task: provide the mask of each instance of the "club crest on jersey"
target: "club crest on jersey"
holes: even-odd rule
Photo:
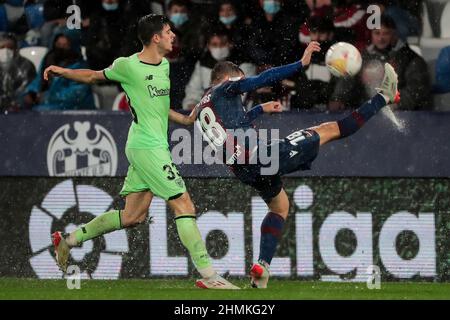
[[[89,121],[83,122],[75,121],[72,125],[66,124],[59,128],[53,135],[50,140],[47,151],[47,165],[50,176],[115,176],[117,169],[117,149],[116,144],[111,134],[103,127],[97,124],[92,125]],[[77,133],[74,136],[73,132]]]
[[[150,95],[151,99],[152,98],[160,96],[167,96],[170,94],[170,90],[169,88],[163,89],[159,89],[151,85],[149,85],[148,88]]]

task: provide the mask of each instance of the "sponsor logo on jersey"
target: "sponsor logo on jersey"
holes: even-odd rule
[[[150,95],[151,99],[152,98],[160,96],[167,96],[170,94],[170,90],[169,88],[163,89],[158,89],[158,88],[151,85],[149,85],[148,88]]]
[[[50,140],[47,151],[47,163],[50,176],[115,176],[117,169],[118,157],[116,143],[108,130],[98,124],[92,124],[89,121],[83,122],[76,121],[72,124],[66,124],[59,128],[53,135]],[[76,134],[74,138],[73,134],[74,130]]]

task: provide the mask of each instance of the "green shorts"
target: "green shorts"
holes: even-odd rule
[[[130,148],[126,150],[126,155],[130,164],[128,170],[120,195],[125,196],[131,193],[146,191],[151,191],[154,195],[166,200],[175,199],[187,191],[184,182],[172,160],[171,154],[168,149],[138,149]]]

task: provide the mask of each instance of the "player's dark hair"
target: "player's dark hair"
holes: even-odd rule
[[[169,11],[174,5],[181,6],[183,6],[187,7],[188,11],[191,8],[192,4],[190,0],[172,0],[168,3],[168,5],[167,7]]]
[[[17,48],[18,44],[18,41],[16,35],[12,33],[4,33],[0,35],[0,41],[11,41],[13,42],[15,47]]]
[[[221,0],[217,2],[217,7],[218,11],[220,9],[222,5],[229,4],[233,7],[235,11],[239,11],[240,9],[239,5],[238,5],[236,0]]]
[[[216,4],[216,8],[215,11],[218,16],[222,6],[228,4],[232,6],[235,12],[237,17],[241,17],[242,15],[242,9],[240,5],[238,4],[236,0],[221,0]]]
[[[231,36],[229,31],[224,27],[219,26],[215,26],[212,30],[207,33],[207,38],[206,38],[208,43],[214,37],[218,36],[219,38],[226,37],[230,43],[231,41]]]
[[[156,34],[161,34],[162,31],[165,25],[171,25],[170,20],[166,16],[162,15],[153,14],[149,14],[139,19],[138,26],[138,37],[142,44],[145,46],[149,45],[153,36]]]
[[[380,25],[384,27],[392,30],[396,30],[397,28],[396,24],[393,18],[385,14],[382,14],[380,20]]]
[[[212,84],[216,83],[221,80],[226,76],[235,76],[244,75],[244,73],[242,69],[237,65],[231,62],[227,61],[221,61],[216,64],[213,69],[211,73],[211,82]]]

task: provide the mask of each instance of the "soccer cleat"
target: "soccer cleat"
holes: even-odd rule
[[[67,270],[67,267],[70,249],[63,236],[61,232],[58,231],[52,234],[52,242],[54,247],[57,265],[59,266],[60,270],[64,272],[64,274]]]
[[[217,274],[209,278],[203,278],[196,281],[195,285],[200,288],[205,289],[219,289],[232,290],[236,290],[240,289],[240,288],[234,285]]]
[[[269,269],[262,263],[257,262],[253,265],[250,271],[251,281],[251,285],[253,288],[257,288],[262,289],[267,288],[267,285],[270,275]]]
[[[398,83],[398,78],[397,74],[394,69],[389,63],[385,63],[385,71],[383,80],[381,84],[380,88],[376,88],[377,92],[378,92],[389,98],[389,100],[388,104],[390,103],[394,103],[396,99],[396,97],[398,93],[397,87]]]

